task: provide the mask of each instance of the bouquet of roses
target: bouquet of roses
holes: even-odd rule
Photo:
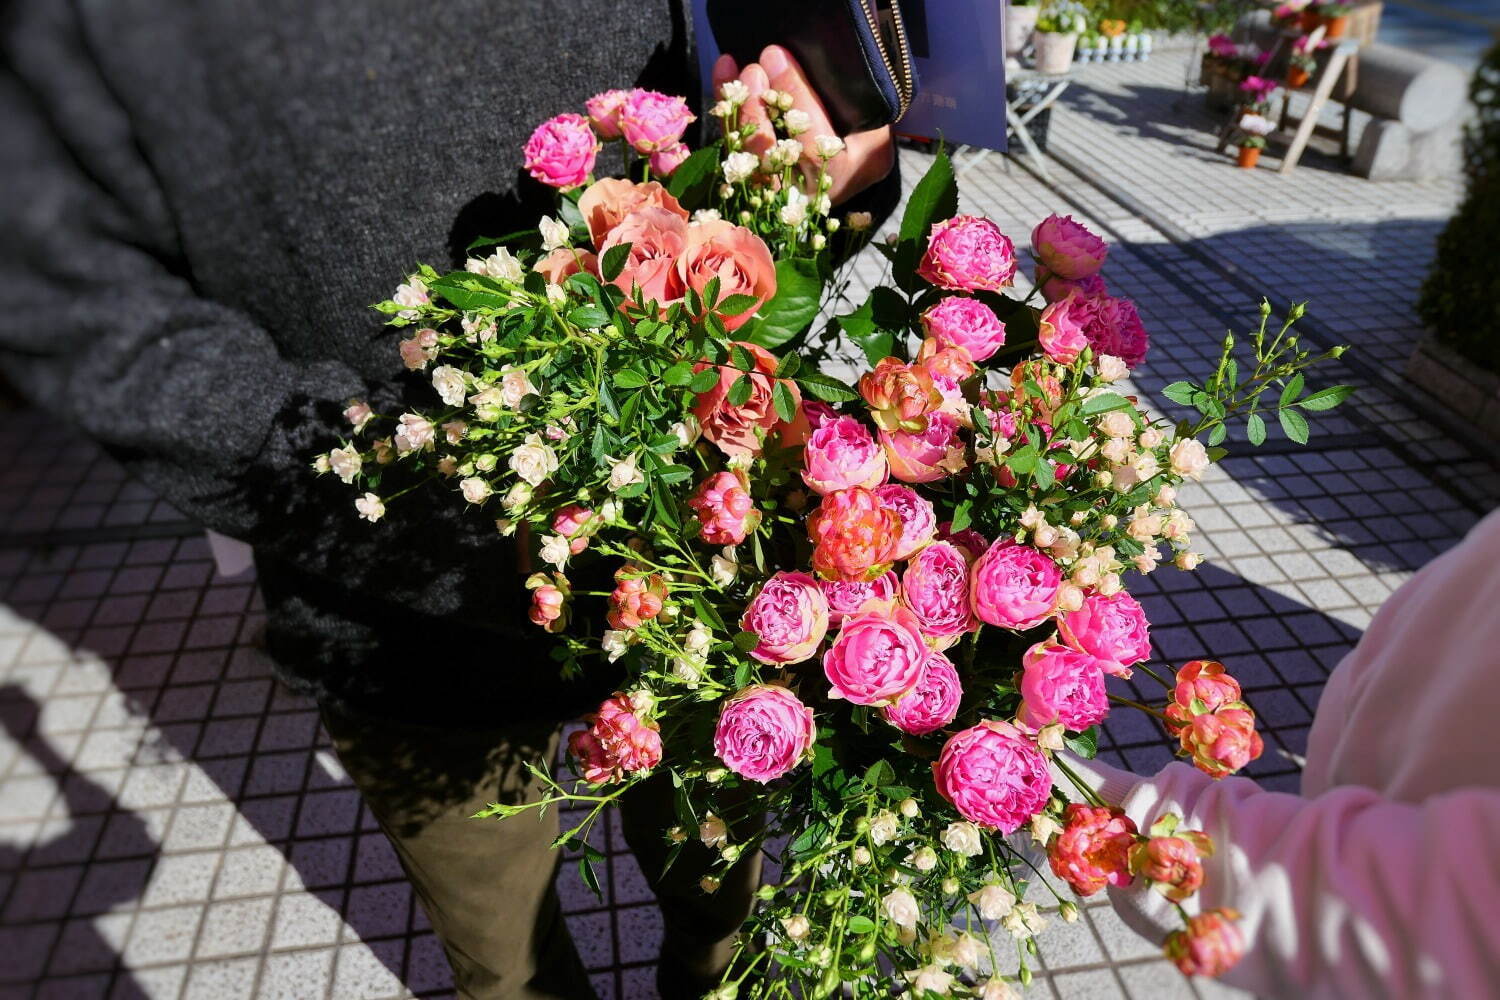
[[[1347,386],[1305,394],[1303,369],[1321,359],[1300,348],[1291,317],[1277,330],[1264,305],[1243,364],[1229,335],[1211,377],[1164,390],[1196,414],[1173,425],[1146,413],[1121,384],[1148,349],[1134,304],[1109,295],[1099,274],[1108,247],[1072,218],[1049,216],[1032,233],[1037,289],[1024,301],[1007,294],[1018,271],[1013,243],[988,219],[958,214],[954,170],[941,152],[911,195],[895,234],[875,244],[890,274],[858,307],[845,302],[847,260],[868,241],[870,218],[835,216],[825,193],[838,138],[806,135],[807,121],[776,91],[759,96],[776,135],[758,140],[744,113],[749,94],[732,82],[713,109],[723,138],[692,152],[680,140],[691,117],[683,100],[646,91],[610,92],[539,126],[525,149],[530,173],[559,190],[559,211],[529,232],[477,243],[465,272],[418,271],[378,308],[412,332],[400,345],[407,366],[431,378],[433,409],[382,416],[352,404],[353,437],[315,464],[361,490],[357,511],[373,522],[394,494],[434,481],[527,545],[546,569],[529,577],[532,622],[554,635],[563,671],[595,656],[617,662],[626,679],[568,743],[576,778],[536,769],[546,791],[536,802],[487,809],[497,818],[551,806],[581,808],[585,817],[561,836],[592,883],[595,822],[631,783],[665,769],[676,789],[676,821],[662,837],[707,844],[718,860],[701,875],[705,893],[746,852],[765,851],[778,862],[776,883],[763,886],[719,996],[828,996],[850,983],[854,996],[1010,996],[1006,967],[1024,984],[1043,918],[1024,896],[1035,871],[1024,829],[1080,895],[1139,879],[1179,902],[1199,886],[1209,840],[1166,815],[1144,832],[1072,773],[1063,749],[1089,757],[1112,702],[1157,715],[1195,765],[1218,777],[1246,765],[1262,748],[1237,683],[1215,662],[1184,665],[1157,708],[1110,693],[1106,679],[1148,670],[1148,622],[1123,580],[1166,559],[1192,570],[1191,519],[1175,505],[1175,490],[1221,456],[1228,421],[1243,419],[1258,445],[1273,414],[1292,439],[1306,441],[1306,413],[1336,406]],[[1184,972],[1218,973],[1238,954],[1231,911],[1195,916],[1166,946]],[[870,367],[851,385],[829,373],[839,345],[856,345]],[[618,142],[624,178],[593,179],[605,143]],[[613,586],[574,588],[592,561]],[[591,599],[604,607],[598,630],[583,611]],[[995,920],[1009,936],[975,932]]]

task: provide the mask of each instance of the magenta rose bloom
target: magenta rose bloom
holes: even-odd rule
[[[989,306],[976,299],[953,295],[941,300],[922,314],[921,321],[926,334],[942,348],[963,350],[971,361],[979,363],[988,359],[1005,343],[1006,335],[1005,325]]]
[[[826,422],[811,434],[806,442],[802,478],[817,494],[824,495],[853,486],[873,489],[885,482],[888,476],[888,467],[884,453],[866,427],[853,417],[840,416]]]
[[[1060,631],[1064,639],[1076,648],[1092,655],[1100,661],[1105,672],[1124,678],[1132,676],[1129,666],[1146,661],[1150,656],[1149,622],[1139,602],[1125,591],[1109,596],[1089,593],[1080,609],[1059,616]]]
[[[524,146],[524,165],[530,175],[544,184],[564,191],[582,185],[592,172],[600,145],[586,118],[570,113],[557,116],[539,125]]]
[[[1108,295],[1107,286],[1101,276],[1095,274],[1076,281],[1055,277],[1046,278],[1040,282],[1044,299],[1049,303],[1065,298],[1070,292],[1076,289],[1085,297],[1096,297]]]
[[[1014,726],[1004,722],[988,720],[954,735],[947,742],[934,766],[934,781],[938,790],[964,818],[984,828],[1011,834],[1044,808],[1052,786],[1047,763],[1041,751]]]
[[[825,674],[831,685],[830,697],[843,698],[857,705],[884,705],[892,702],[916,686],[929,651],[923,641],[919,623],[909,610],[897,605],[889,614],[862,613],[846,618],[836,639],[823,658]]]
[[[961,683],[956,668],[946,656],[939,652],[932,652],[925,662],[921,678],[912,690],[881,710],[883,717],[902,731],[914,735],[927,735],[951,723],[956,716],[962,695]]]
[[[1062,364],[1072,364],[1091,343],[1087,334],[1088,324],[1096,319],[1099,300],[1086,298],[1076,291],[1071,291],[1067,296],[1046,306],[1038,318],[1038,343],[1047,359]]]
[[[1091,655],[1064,646],[1047,643],[1036,643],[1023,656],[1024,671],[1021,683],[1022,706],[1017,718],[1019,723],[1033,731],[1059,722],[1070,731],[1081,732],[1103,720],[1108,713],[1108,701],[1100,662]]]
[[[765,783],[780,777],[797,765],[810,752],[815,736],[813,709],[803,704],[788,688],[777,685],[754,685],[741,690],[725,702],[721,710],[714,737],[715,753],[731,771],[747,779]]]
[[[1013,283],[1017,270],[1013,243],[991,219],[961,215],[936,223],[932,228],[927,249],[918,268],[918,275],[939,288],[956,291],[1001,291]]]
[[[672,96],[649,90],[637,89],[631,91],[625,99],[619,113],[619,131],[637,152],[645,156],[678,145],[686,128],[695,119],[683,97]]]
[[[948,641],[969,630],[975,625],[968,594],[969,560],[961,549],[949,542],[936,542],[921,550],[911,559],[902,577],[902,601],[918,618],[925,635]]]
[[[816,431],[828,423],[839,418],[838,412],[830,405],[822,401],[804,399],[800,405],[801,414],[808,426],[809,432]]]
[[[991,545],[971,568],[970,592],[973,609],[978,618],[986,623],[1014,630],[1030,629],[1043,622],[1055,609],[1062,582],[1062,573],[1050,557],[1033,547],[1004,538]]]
[[[881,505],[897,513],[901,522],[899,542],[889,558],[895,560],[906,559],[932,540],[936,529],[935,510],[932,504],[909,487],[899,484],[888,484],[873,490]]]
[[[585,101],[585,110],[596,133],[603,139],[615,139],[620,137],[619,117],[622,107],[628,95],[627,91],[615,89],[599,93]]]
[[[956,532],[952,530],[952,522],[942,522],[937,527],[937,540],[951,542],[967,553],[971,560],[978,560],[991,545],[979,532],[971,528],[967,528]]]
[[[938,411],[928,414],[926,427],[918,432],[880,430],[879,437],[893,477],[905,482],[917,483],[928,482],[962,471],[965,466],[964,444],[959,435],[958,418],[952,412]]]
[[[702,482],[687,504],[698,516],[700,523],[700,537],[711,545],[738,545],[759,525],[761,516],[750,494],[748,478],[743,469],[718,472]]]
[[[1095,314],[1086,325],[1085,332],[1095,353],[1120,357],[1128,368],[1135,368],[1144,361],[1149,347],[1149,338],[1140,319],[1136,306],[1131,300],[1109,297],[1096,300]]]
[[[628,774],[649,771],[661,762],[662,742],[657,724],[643,720],[636,713],[628,696],[618,692],[602,704],[596,713],[587,717],[588,729],[576,731],[569,738],[568,750],[579,766],[579,772],[586,781],[595,784],[619,782]]]
[[[829,624],[835,626],[841,625],[845,618],[863,611],[885,614],[894,608],[899,585],[895,571],[889,571],[871,581],[819,580],[829,608]]]
[[[741,620],[741,628],[758,636],[759,642],[750,652],[751,656],[767,664],[789,664],[801,662],[813,657],[826,634],[829,622],[829,610],[826,598],[817,580],[809,574],[797,572],[778,572],[765,582],[747,608]]]
[[[1049,274],[1070,280],[1079,280],[1095,274],[1101,269],[1108,252],[1108,247],[1103,240],[1070,216],[1052,214],[1037,225],[1031,236],[1033,254]]]

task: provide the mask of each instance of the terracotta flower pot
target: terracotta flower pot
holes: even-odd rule
[[[1253,147],[1243,146],[1239,148],[1237,161],[1240,168],[1250,169],[1255,167],[1262,151],[1261,147]]]
[[[1310,9],[1306,9],[1300,13],[1299,20],[1299,26],[1304,33],[1309,33],[1317,28],[1321,22],[1321,16]]]
[[[1325,38],[1332,40],[1343,38],[1348,30],[1349,16],[1341,16],[1321,19],[1325,29]]]
[[[1062,74],[1068,72],[1073,61],[1077,38],[1076,34],[1044,32],[1039,31],[1034,35],[1035,68],[1037,72],[1045,74]]]
[[[1310,75],[1308,71],[1300,67],[1292,66],[1287,69],[1285,81],[1287,87],[1293,89],[1300,88],[1308,82]]]

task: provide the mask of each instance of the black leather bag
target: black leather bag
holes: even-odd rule
[[[790,51],[821,98],[834,128],[842,135],[898,122],[909,108],[917,89],[914,61],[897,0],[707,0],[707,16],[719,50],[732,55],[741,66],[757,61],[766,45],[779,44]]]

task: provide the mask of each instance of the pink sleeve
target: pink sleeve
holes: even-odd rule
[[[1146,780],[1096,762],[1079,762],[1111,801],[1119,801],[1142,831],[1163,813],[1174,812],[1213,838],[1218,852],[1206,862],[1206,884],[1188,910],[1229,906],[1241,911],[1248,949],[1242,963],[1222,978],[1226,983],[1273,997],[1447,998],[1500,996],[1500,792],[1477,788],[1449,792],[1416,805],[1387,801],[1369,788],[1343,786],[1311,799],[1263,790],[1250,779],[1230,778],[1216,782],[1187,764],[1175,763]],[[1134,887],[1110,892],[1123,920],[1156,942],[1182,923],[1159,894]]]

